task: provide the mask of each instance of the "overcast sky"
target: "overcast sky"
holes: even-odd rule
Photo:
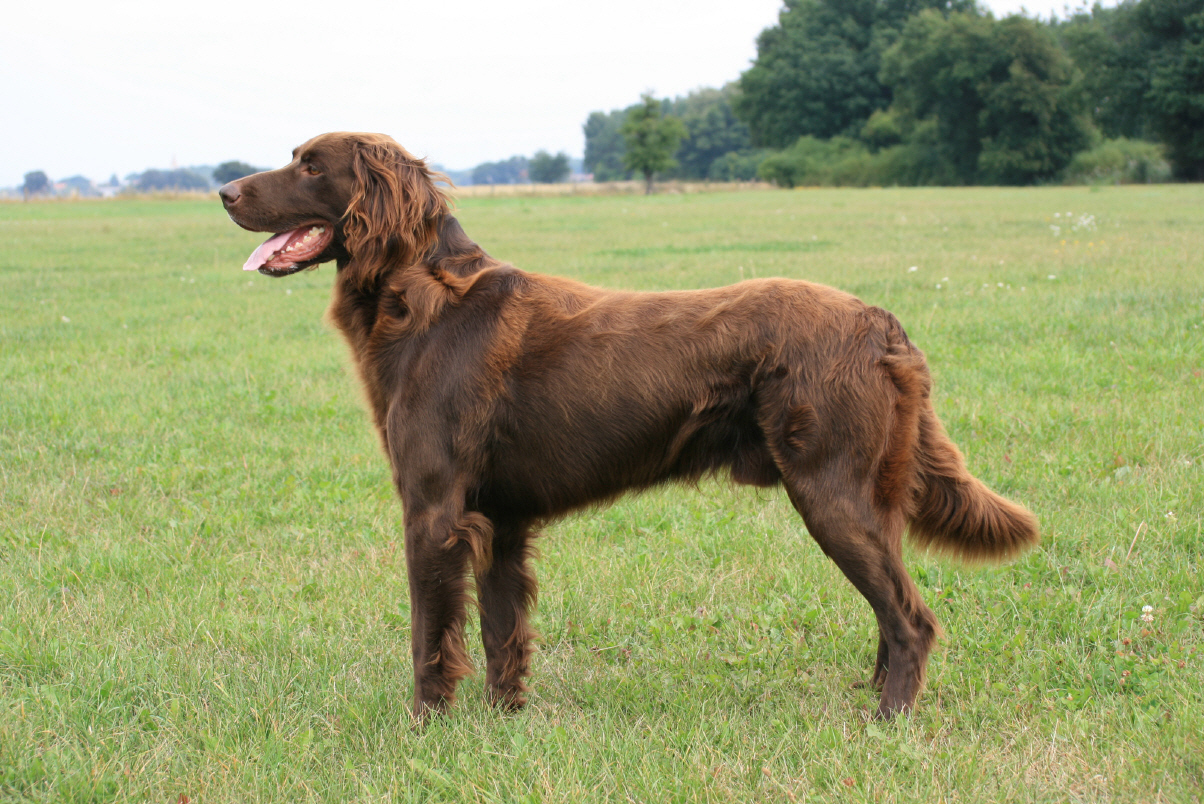
[[[391,0],[259,2],[252,0],[67,2],[42,0],[6,4],[0,45],[0,186],[19,186],[26,171],[42,169],[55,181],[79,173],[99,181],[148,168],[209,164],[235,159],[270,168],[287,162],[291,148],[316,133],[332,130],[367,130],[389,133],[413,152],[453,170],[542,149],[582,155],[582,124],[590,112],[627,106],[649,89],[661,98],[735,80],[755,56],[755,35],[776,22],[781,0]],[[1026,8],[1030,16],[1064,12],[1064,0],[986,0],[997,17]]]

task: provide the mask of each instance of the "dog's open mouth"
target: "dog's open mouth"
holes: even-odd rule
[[[293,230],[275,235],[256,248],[244,265],[244,271],[257,271],[272,276],[284,276],[298,271],[320,255],[330,243],[333,237],[332,226],[321,224],[303,226]]]

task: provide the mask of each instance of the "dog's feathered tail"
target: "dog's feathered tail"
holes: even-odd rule
[[[948,437],[930,402],[931,381],[923,354],[908,341],[896,321],[889,338],[888,352],[882,361],[899,392],[894,425],[879,475],[880,497],[910,497],[905,505],[911,540],[919,546],[952,555],[967,561],[1002,560],[1011,557],[1038,542],[1037,520],[1029,511],[991,491],[967,470],[963,456]]]
[[[955,555],[966,560],[1002,560],[1013,556],[1038,542],[1038,532],[1036,518],[1024,508],[996,494],[968,472],[961,453],[949,439],[930,406],[921,412],[917,457],[919,486],[916,509],[911,518],[910,537],[918,545]]]

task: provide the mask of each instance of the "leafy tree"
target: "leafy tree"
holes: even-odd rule
[[[678,164],[672,157],[688,132],[680,119],[664,114],[662,104],[648,92],[642,95],[642,103],[629,111],[621,130],[626,147],[623,157],[624,166],[630,170],[643,174],[646,185],[645,194],[653,193],[653,178],[655,173],[671,169]]]
[[[472,172],[472,184],[516,184],[529,182],[529,160],[523,156],[514,156],[509,159],[496,162],[486,162],[475,167]]]
[[[240,161],[227,161],[219,165],[214,169],[213,174],[214,181],[220,185],[228,183],[260,171],[259,169]]]
[[[592,112],[583,126],[585,140],[584,167],[586,172],[592,173],[596,182],[602,182],[628,179],[631,175],[630,171],[624,167],[623,156],[625,149],[625,141],[621,130],[627,115],[636,106],[632,106],[622,110],[616,110],[606,113],[599,111]]]
[[[764,30],[757,39],[758,54],[753,66],[739,78],[740,96],[734,109],[749,124],[755,144],[781,148],[790,146],[802,135],[826,138],[838,135],[855,136],[873,112],[888,107],[892,95],[879,76],[882,53],[895,39],[908,18],[924,8],[945,12],[974,9],[973,0],[786,0],[777,26]]]
[[[1026,184],[1051,177],[1067,165],[1074,153],[1089,144],[1092,131],[1083,110],[1082,95],[1073,66],[1047,26],[1017,15],[1001,20],[960,13],[946,16],[927,10],[910,19],[897,42],[883,56],[882,79],[894,90],[896,112],[910,126],[927,119],[934,120],[940,155],[952,165],[958,183]]]
[[[529,174],[532,182],[545,183],[557,183],[565,181],[570,176],[570,160],[566,153],[560,152],[554,156],[543,150],[539,150],[531,159],[529,165]]]
[[[1104,136],[1110,138],[1152,138],[1151,118],[1146,97],[1150,84],[1150,54],[1153,44],[1136,19],[1137,2],[1127,0],[1114,8],[1104,8],[1097,4],[1090,12],[1078,12],[1067,21],[1054,24],[1055,32],[1081,74],[1081,83],[1092,120]]]
[[[47,175],[41,170],[29,172],[24,175],[24,181],[22,188],[24,197],[27,199],[31,196],[48,192],[50,187],[50,183]]]
[[[1135,10],[1135,16],[1141,28],[1152,41],[1153,47],[1148,55],[1152,69],[1146,99],[1153,129],[1164,144],[1177,177],[1192,180],[1204,180],[1204,0],[1142,0]]]

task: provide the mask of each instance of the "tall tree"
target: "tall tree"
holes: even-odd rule
[[[645,191],[647,195],[653,193],[653,179],[655,174],[675,167],[678,163],[672,158],[687,133],[685,126],[678,118],[664,115],[662,103],[646,92],[642,97],[642,103],[629,111],[621,130],[626,146],[623,158],[624,165],[630,170],[643,174],[646,184]]]
[[[842,134],[854,137],[873,112],[888,107],[892,94],[879,78],[882,53],[894,40],[908,18],[924,8],[942,12],[974,10],[974,0],[786,0],[778,25],[764,30],[757,39],[758,54],[753,66],[740,77],[736,112],[749,124],[755,144],[783,148],[805,135],[826,138]]]
[[[1149,54],[1151,67],[1150,84],[1146,97],[1154,131],[1165,145],[1176,175],[1181,178],[1199,181],[1204,179],[1204,0],[1142,0],[1137,7],[1135,15],[1142,29],[1154,43]]]
[[[1083,109],[1082,94],[1071,62],[1050,30],[1035,20],[1013,15],[1000,21],[961,13],[945,16],[929,10],[910,18],[897,42],[884,54],[882,78],[894,90],[896,113],[911,121],[933,120],[940,149],[962,183],[1026,184],[1050,178],[1067,164],[1074,153],[1087,145],[1092,131]]]

